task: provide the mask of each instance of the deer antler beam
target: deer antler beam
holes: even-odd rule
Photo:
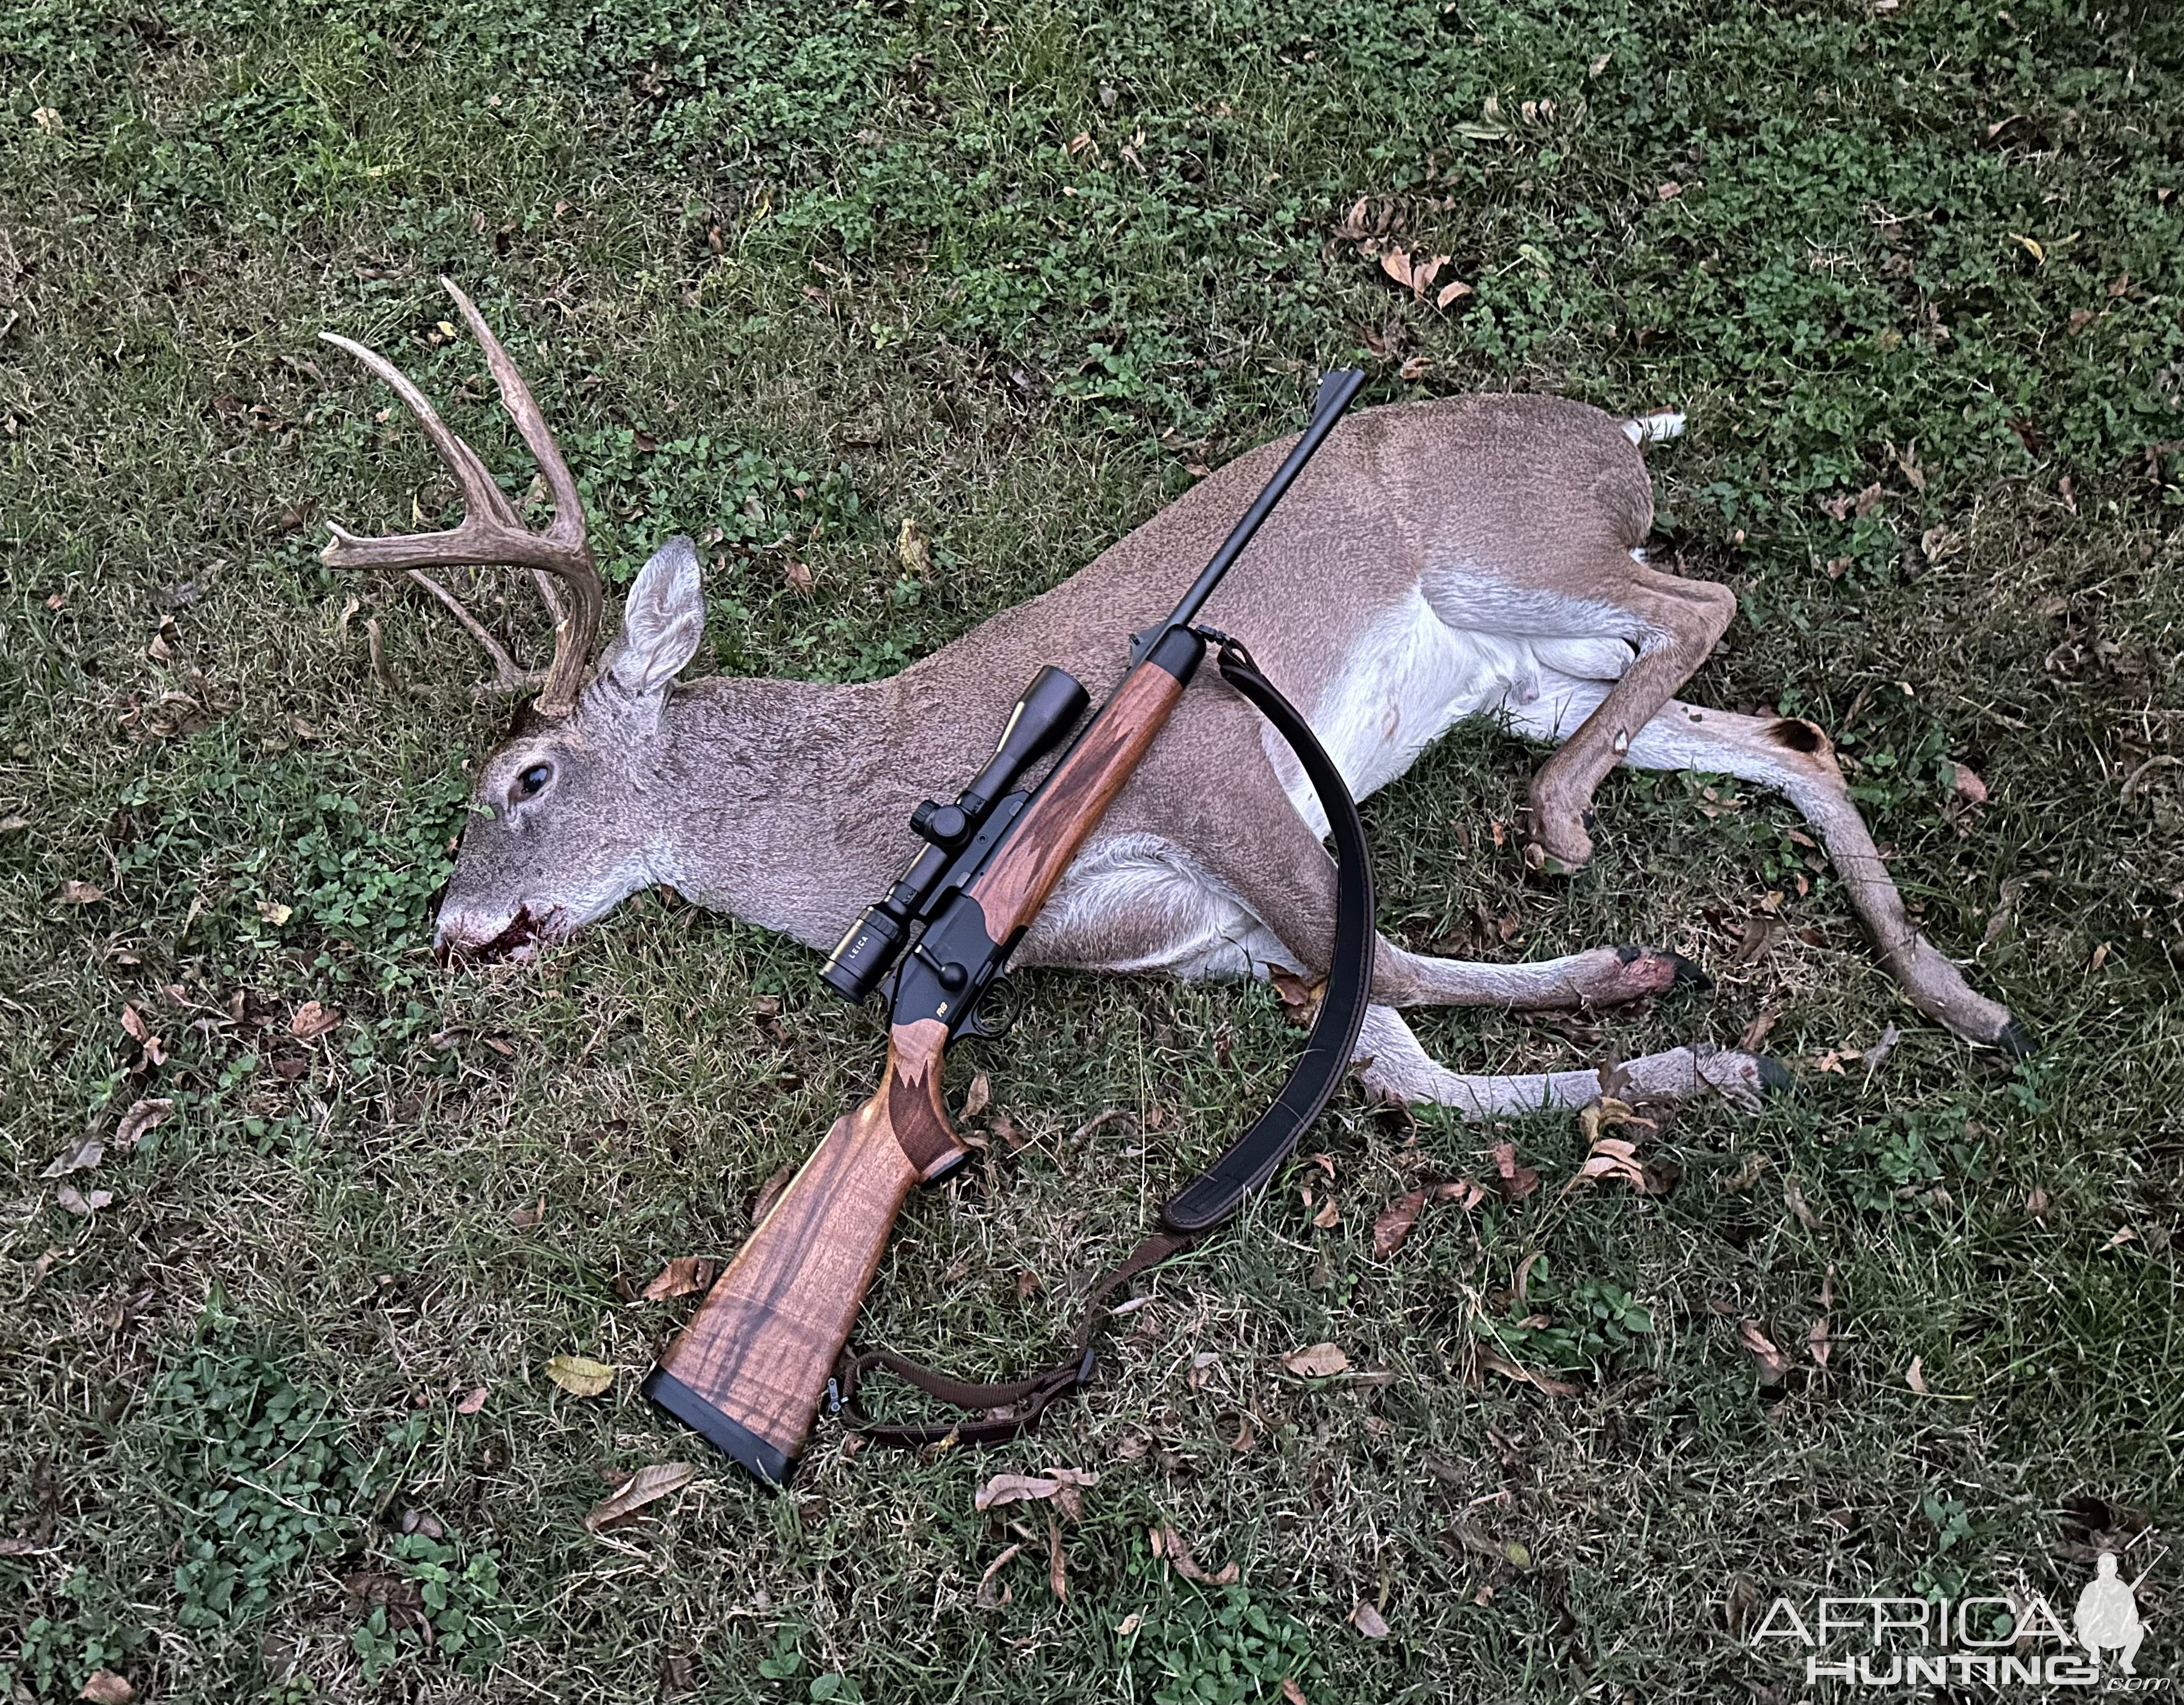
[[[521,372],[468,297],[451,280],[440,280],[482,346],[504,407],[538,464],[553,503],[553,521],[542,531],[527,529],[474,450],[447,425],[425,395],[393,362],[353,339],[326,331],[320,337],[351,354],[393,389],[406,405],[462,489],[465,514],[456,528],[426,533],[366,538],[329,522],[332,538],[320,554],[331,567],[417,570],[433,566],[508,564],[552,576],[568,594],[567,607],[547,598],[555,617],[555,649],[535,707],[544,715],[566,714],[580,693],[602,616],[603,589],[588,548],[586,519],[578,488]],[[503,664],[503,680],[516,671]]]

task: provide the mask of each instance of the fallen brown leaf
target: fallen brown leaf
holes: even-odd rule
[[[70,1185],[62,1184],[55,1191],[55,1202],[64,1209],[80,1217],[88,1216],[109,1205],[114,1199],[112,1192],[103,1189],[93,1190],[86,1195]]]
[[[43,1169],[40,1175],[42,1179],[56,1179],[75,1171],[94,1169],[101,1163],[105,1149],[104,1140],[93,1133],[86,1132],[77,1139]]]
[[[534,1204],[528,1204],[510,1211],[506,1217],[510,1227],[519,1230],[532,1229],[541,1224],[546,1214],[546,1197],[543,1193]]]
[[[1281,1695],[1285,1705],[1310,1705],[1307,1697],[1294,1679],[1285,1675],[1281,1678],[1279,1685]]]
[[[1923,1396],[1927,1394],[1928,1389],[1923,1373],[1923,1356],[1914,1356],[1906,1374],[1907,1384],[1914,1392]]]
[[[1808,1350],[1814,1364],[1824,1370],[1827,1368],[1831,1348],[1828,1317],[1823,1316],[1814,1320],[1808,1333]]]
[[[1745,1052],[1756,1052],[1779,1021],[1782,1014],[1780,1009],[1769,1008],[1762,1010],[1746,1026],[1740,1037],[1739,1048]]]
[[[563,1354],[552,1357],[544,1365],[545,1375],[556,1385],[577,1397],[588,1398],[598,1396],[607,1391],[615,1383],[616,1371],[614,1366],[582,1357]]]
[[[64,904],[85,905],[103,901],[107,897],[105,891],[92,883],[75,880],[69,880],[63,882],[57,897],[58,902]]]
[[[586,1530],[596,1533],[623,1521],[647,1506],[675,1491],[696,1477],[698,1469],[692,1463],[680,1462],[651,1464],[638,1470],[606,1497],[596,1503],[583,1519]]]
[[[1050,1477],[1006,1473],[994,1475],[974,1492],[974,1508],[981,1512],[1018,1502],[1041,1501],[1053,1498],[1060,1489],[1060,1482]]]
[[[1807,1203],[1798,1181],[1792,1177],[1786,1179],[1784,1187],[1785,1202],[1800,1224],[1808,1230],[1818,1230],[1821,1221]]]
[[[1063,1544],[1059,1518],[1050,1511],[1048,1524],[1049,1551],[1049,1586],[1057,1600],[1066,1604],[1068,1597],[1067,1574],[1067,1555]]]
[[[1334,1197],[1331,1193],[1324,1198],[1319,1209],[1315,1213],[1311,1222],[1317,1229],[1329,1230],[1339,1228],[1340,1222],[1339,1205]]]
[[[1513,1144],[1505,1141],[1494,1146],[1492,1154],[1496,1168],[1498,1188],[1505,1201],[1513,1202],[1524,1199],[1539,1188],[1539,1175],[1535,1169],[1518,1164]]]
[[[457,1401],[454,1406],[455,1413],[465,1415],[476,1414],[484,1408],[488,1395],[487,1386],[480,1385]]]
[[[1982,779],[1970,768],[1960,763],[1953,763],[1952,766],[1953,773],[1953,784],[1955,795],[1966,803],[1975,805],[1987,803],[1990,793]]]
[[[775,1170],[761,1185],[753,1198],[750,1209],[752,1222],[755,1225],[763,1221],[795,1175],[795,1168],[791,1164],[785,1164]]]
[[[1285,1019],[1296,1026],[1306,1027],[1315,1019],[1325,986],[1324,979],[1313,980],[1281,966],[1273,967],[1269,975],[1284,1008]]]
[[[341,1024],[342,1015],[338,1009],[326,1007],[315,999],[305,1002],[297,1009],[292,1018],[289,1028],[291,1036],[297,1040],[309,1040],[331,1032]]]
[[[1444,285],[1437,293],[1435,298],[1437,307],[1445,310],[1455,301],[1474,293],[1473,286],[1458,279]]]
[[[642,1294],[645,1300],[658,1302],[710,1290],[716,1271],[716,1263],[703,1257],[671,1258],[660,1272],[648,1284]]]
[[[1322,1341],[1284,1353],[1281,1358],[1284,1368],[1292,1374],[1302,1377],[1330,1377],[1344,1373],[1350,1366],[1346,1354],[1331,1341]]]
[[[2050,1205],[2050,1197],[2043,1187],[2035,1186],[2027,1192],[2026,1210],[2035,1219],[2043,1223]]]
[[[1387,1638],[1391,1630],[1378,1609],[1368,1602],[1361,1600],[1354,1608],[1347,1619],[1358,1633],[1369,1639],[1377,1640]]]
[[[1163,1525],[1153,1530],[1153,1547],[1156,1556],[1162,1557],[1184,1579],[1202,1585],[1227,1586],[1240,1579],[1240,1566],[1233,1561],[1224,1565],[1217,1573],[1209,1573],[1195,1560],[1190,1546],[1173,1527]]]
[[[1375,1257],[1384,1259],[1399,1251],[1410,1236],[1428,1199],[1428,1191],[1420,1189],[1408,1191],[1395,1199],[1374,1220],[1373,1237]]]
[[[783,575],[786,582],[795,592],[809,597],[814,590],[814,576],[810,566],[800,558],[791,558],[784,567]]]
[[[144,1135],[155,1129],[172,1114],[176,1103],[170,1097],[141,1099],[131,1106],[118,1123],[111,1141],[112,1147],[119,1152],[125,1152],[134,1148]]]
[[[982,1608],[998,1608],[1011,1602],[1012,1594],[1005,1583],[996,1587],[996,1579],[1001,1570],[1024,1552],[1024,1545],[1020,1542],[1010,1546],[989,1565],[982,1576],[976,1597],[976,1604]]]
[[[975,1075],[962,1105],[961,1117],[967,1120],[974,1119],[985,1111],[991,1100],[991,1089],[989,1075],[983,1070]]]
[[[1580,1384],[1543,1374],[1515,1363],[1489,1349],[1477,1347],[1474,1352],[1475,1366],[1496,1373],[1517,1382],[1529,1385],[1549,1397],[1567,1397],[1580,1395],[1584,1389]]]
[[[1763,1386],[1781,1385],[1789,1370],[1789,1360],[1769,1337],[1756,1319],[1744,1319],[1739,1325],[1739,1337],[1743,1347],[1755,1360]]]
[[[80,1700],[92,1702],[93,1705],[129,1705],[135,1697],[136,1691],[132,1684],[118,1674],[101,1669],[92,1672],[84,1683],[77,1697]]]

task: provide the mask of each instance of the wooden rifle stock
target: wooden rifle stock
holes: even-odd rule
[[[905,961],[898,985],[887,1072],[875,1096],[839,1120],[772,1208],[644,1385],[644,1394],[771,1486],[786,1485],[898,1214],[912,1186],[948,1169],[966,1152],[949,1125],[942,1097],[942,1057],[950,1036],[1040,908],[1171,714],[1203,653],[1203,641],[1190,630],[1172,629],[1137,665],[1031,798],[964,892],[964,911],[953,921],[937,919],[927,941],[954,971],[977,951],[969,985],[948,983],[925,955]]]
[[[928,1019],[892,1030],[887,1070],[875,1095],[839,1120],[772,1207],[645,1383],[644,1393],[757,1475],[775,1486],[785,1484],[816,1416],[822,1394],[876,1270],[900,1208],[915,1183],[946,1169],[966,1152],[948,1122],[940,1090],[945,1025]]]

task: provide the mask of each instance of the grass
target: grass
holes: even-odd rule
[[[0,675],[0,1147],[10,1174],[0,1239],[0,1669],[18,1700],[68,1700],[100,1668],[159,1700],[1277,1698],[1793,1697],[1795,1661],[1746,1640],[1752,1605],[1835,1591],[2077,1591],[2097,1541],[2174,1519],[2184,1358],[2176,1341],[2184,613],[2184,25],[2155,5],[1432,5],[655,7],[16,1],[2,12]],[[1647,1144],[1680,1171],[1669,1195],[1560,1191],[1584,1144],[1562,1118],[1483,1132],[1340,1102],[1301,1161],[1237,1227],[1150,1282],[1095,1394],[1019,1447],[923,1460],[818,1441],[794,1495],[772,1502],[715,1466],[634,1527],[585,1533],[606,1475],[696,1452],[636,1400],[634,1380],[688,1304],[630,1301],[667,1257],[731,1250],[755,1188],[870,1080],[878,1030],[820,995],[805,951],[649,895],[535,969],[454,976],[432,964],[428,921],[475,758],[499,727],[460,634],[402,586],[321,568],[322,519],[393,527],[448,497],[415,431],[314,335],[335,327],[393,350],[502,469],[521,469],[433,277],[471,287],[559,424],[616,584],[671,530],[711,538],[710,667],[831,678],[886,673],[1077,566],[1227,456],[1291,425],[1316,367],[1362,357],[1377,399],[1513,385],[1691,414],[1688,440],[1653,457],[1665,536],[1743,609],[1697,696],[1811,715],[1833,730],[1926,927],[2042,1038],[2020,1067],[1964,1048],[1897,999],[1778,803],[1702,778],[1613,778],[1593,871],[1549,886],[1497,841],[1536,756],[1484,730],[1457,735],[1371,806],[1386,929],[1504,956],[1645,939],[1707,962],[1715,992],[1576,1026],[1449,1014],[1424,1026],[1444,1058],[1516,1068],[1738,1034],[1764,1012],[1801,1090],[1755,1118],[1696,1108]],[[1067,1279],[1121,1251],[1294,1046],[1266,992],[1037,975],[1016,1037],[967,1054],[1022,1139],[908,1211],[866,1314],[869,1339],[993,1374],[1032,1363],[1072,1321]],[[1524,1202],[1433,1210],[1392,1260],[1372,1256],[1373,1214],[1412,1179],[1480,1167],[1498,1136],[1547,1180]],[[973,1511],[984,1475],[1050,1463],[1099,1468],[1054,1598],[1042,1506]],[[1474,286],[1444,311],[1395,288],[1346,222]],[[153,1097],[174,1111],[135,1147],[57,1182],[47,1163]],[[1580,1396],[1461,1377],[1489,1329]],[[1390,1384],[1298,1381],[1278,1353],[1326,1337]],[[624,1370],[609,1397],[569,1397],[541,1369],[571,1352]],[[2173,1561],[2141,1588],[2157,1669],[2175,1662]],[[1237,1584],[1194,1586],[1149,1550],[1162,1522]],[[1794,1352],[1786,1383],[1758,1389],[1742,1319]],[[532,611],[488,576],[481,606],[536,650]],[[1802,1350],[1826,1286],[1833,1349],[1823,1370]],[[1895,1023],[1903,1040],[1878,1069],[1840,1060]],[[331,1033],[291,1037],[307,1001],[340,1011]],[[1953,762],[1985,778],[1984,808],[1952,799]],[[58,1205],[59,1183],[113,1197],[89,1219]],[[896,548],[905,521],[933,542],[924,573]]]

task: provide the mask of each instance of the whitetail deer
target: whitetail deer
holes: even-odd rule
[[[699,560],[691,540],[669,539],[648,562],[628,596],[621,637],[588,670],[603,605],[576,486],[521,375],[470,301],[448,284],[554,500],[551,526],[531,532],[475,455],[392,363],[329,333],[403,397],[463,489],[465,519],[447,532],[367,540],[336,527],[324,558],[336,567],[402,568],[448,605],[494,658],[497,687],[542,686],[527,714],[480,766],[475,807],[437,923],[443,948],[487,954],[566,936],[654,883],[825,951],[903,863],[912,806],[977,771],[1015,693],[1042,663],[1066,668],[1100,697],[1125,670],[1131,614],[1164,607],[1221,540],[1288,447],[1272,442],[1237,458],[1053,589],[1000,614],[891,679],[861,684],[711,678],[677,684],[705,627]],[[1556,747],[1531,784],[1528,857],[1535,866],[1574,872],[1591,854],[1585,825],[1594,790],[1615,764],[1722,773],[1780,790],[1811,824],[1895,980],[1919,1008],[1970,1041],[2023,1052],[2021,1029],[1914,930],[1819,728],[1797,719],[1735,715],[1673,699],[1730,624],[1733,594],[1646,564],[1653,504],[1640,444],[1680,428],[1675,416],[1627,420],[1554,397],[1508,393],[1382,406],[1341,425],[1207,607],[1212,622],[1248,640],[1266,674],[1301,708],[1360,798],[1400,776],[1429,742],[1462,719],[1485,716]],[[1197,682],[1020,947],[1016,964],[1200,977],[1318,970],[1331,942],[1334,875],[1311,793],[1252,712],[1210,675]],[[1419,956],[1382,939],[1357,1064],[1371,1090],[1478,1115],[1594,1099],[1596,1071],[1489,1076],[1454,1074],[1427,1056],[1397,1009],[1430,1003],[1540,1008],[1618,1002],[1663,991],[1691,969],[1673,954],[1624,946],[1518,964]],[[422,568],[455,564],[530,567],[557,619],[552,664],[531,676]],[[1665,1099],[1714,1088],[1743,1098],[1780,1075],[1773,1063],[1736,1051],[1678,1048],[1624,1063],[1631,1091]]]

